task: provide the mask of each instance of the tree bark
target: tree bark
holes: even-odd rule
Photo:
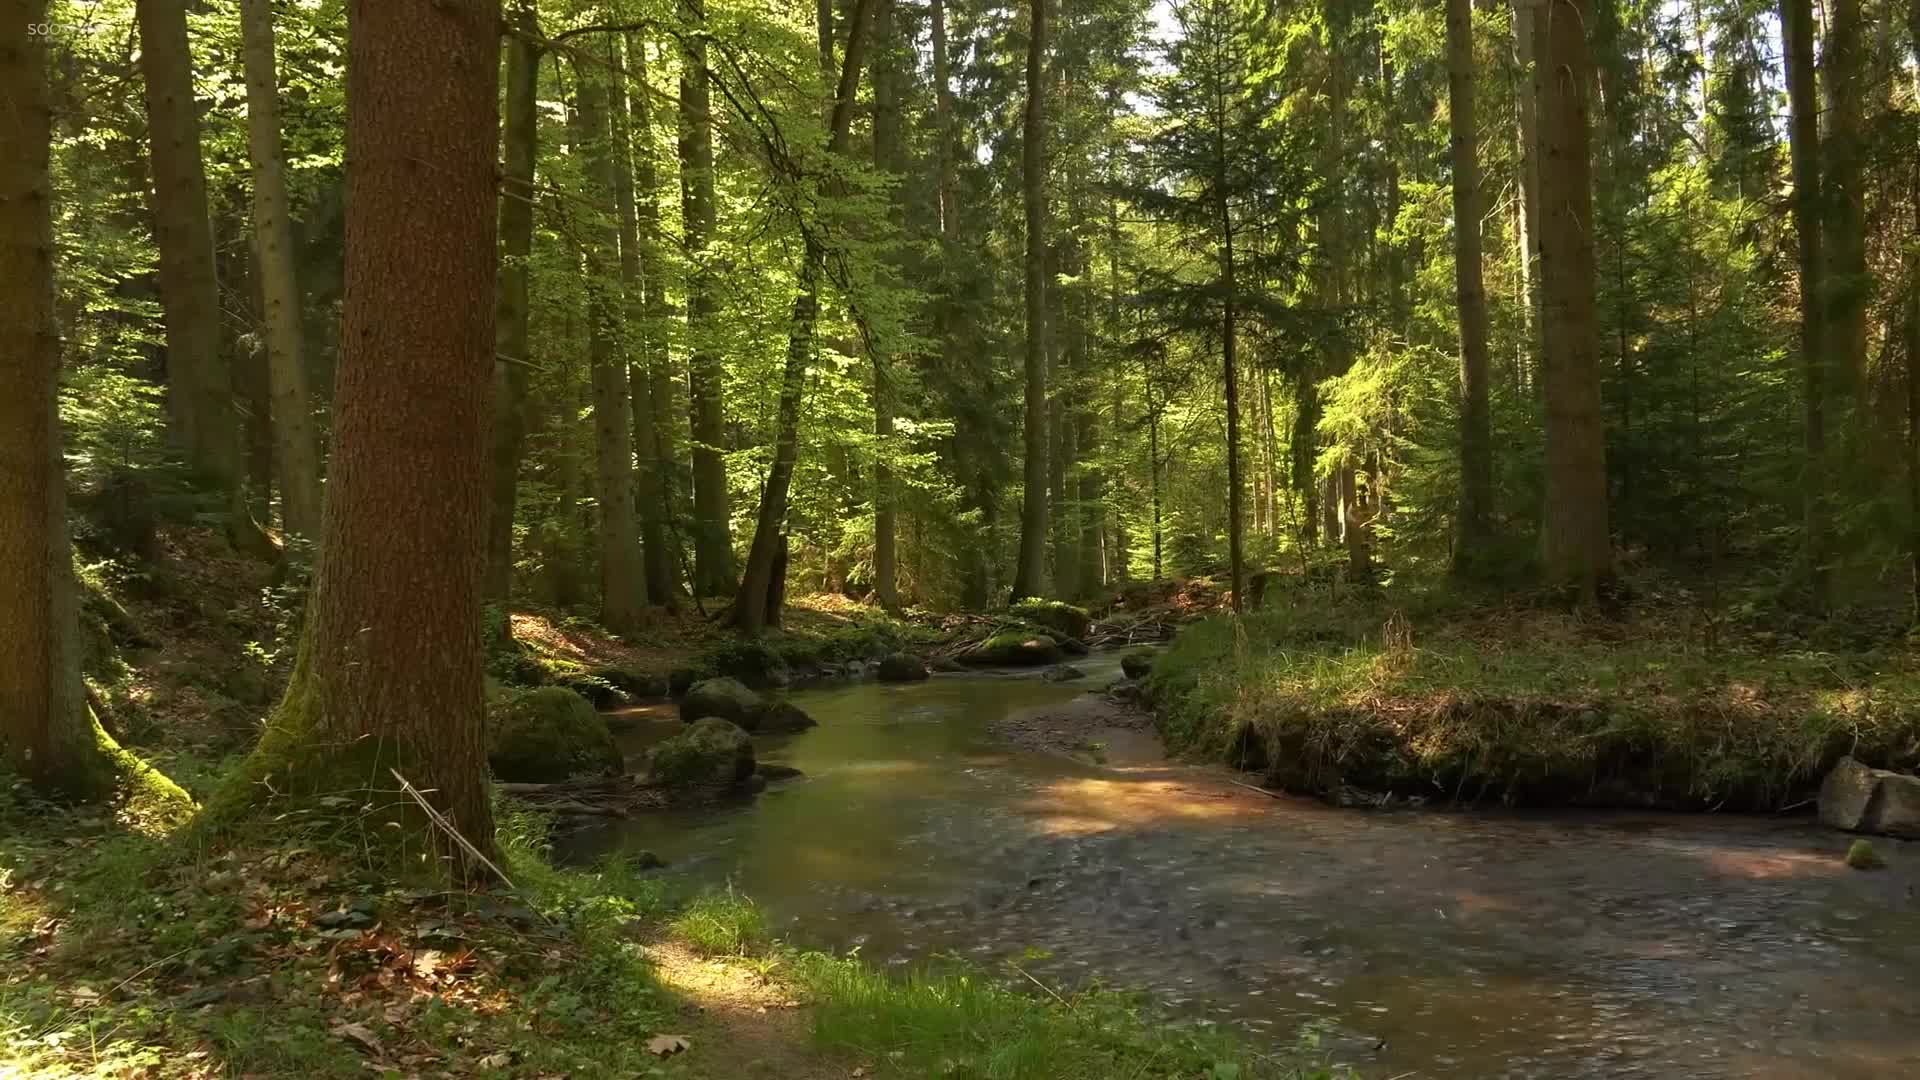
[[[1220,267],[1223,291],[1222,322],[1222,355],[1226,424],[1226,444],[1228,492],[1229,582],[1232,611],[1237,615],[1245,610],[1244,518],[1237,357],[1237,270],[1234,247],[1234,226],[1230,197],[1227,140],[1228,110],[1225,88],[1216,72],[1214,112],[1216,209],[1221,240]]]
[[[1492,498],[1492,454],[1489,397],[1488,315],[1484,290],[1480,228],[1481,212],[1474,78],[1471,0],[1447,0],[1446,17],[1452,160],[1452,199],[1454,215],[1456,293],[1460,318],[1459,415],[1460,497],[1453,565],[1456,572],[1467,569],[1486,554]]]
[[[1047,305],[1046,254],[1047,250],[1045,61],[1047,46],[1048,0],[1030,0],[1031,15],[1026,63],[1026,101],[1023,128],[1023,170],[1022,189],[1025,217],[1025,444],[1024,485],[1019,550],[1011,595],[1013,599],[1040,595],[1044,587],[1047,525],[1048,440],[1047,435]]]
[[[529,383],[529,264],[532,242],[538,131],[538,22],[534,0],[514,0],[509,34],[505,37],[506,79],[501,188],[498,210],[500,264],[495,313],[497,325],[493,377],[489,515],[487,524],[483,596],[494,622],[491,632],[501,640],[509,636],[517,482],[524,451]]]
[[[1833,430],[1840,435],[1840,464],[1832,479],[1843,481],[1854,476],[1865,460],[1862,450],[1872,443],[1873,419],[1866,405],[1866,309],[1873,287],[1866,263],[1862,174],[1865,154],[1863,127],[1863,70],[1868,50],[1864,43],[1860,0],[1828,0],[1828,32],[1822,48],[1822,84],[1826,105],[1823,189],[1826,222],[1822,240],[1827,263],[1821,282],[1824,293],[1823,327],[1828,379],[1827,405]]]
[[[625,296],[626,334],[632,425],[632,449],[637,462],[636,477],[644,594],[649,603],[672,609],[677,606],[673,552],[666,540],[671,513],[664,476],[671,459],[662,455],[658,421],[671,399],[671,382],[666,380],[666,356],[661,336],[665,290],[655,243],[659,228],[648,93],[646,45],[637,35],[627,38],[624,68],[630,77],[617,83],[618,92],[613,103],[617,197],[620,216],[621,277]],[[655,402],[656,391],[668,400]]]
[[[319,534],[321,506],[320,465],[301,337],[301,304],[296,275],[279,118],[272,0],[242,0],[240,13],[247,92],[249,151],[254,181],[254,223],[257,267],[266,338],[275,462],[279,473],[282,518],[286,531],[312,539]]]
[[[487,502],[487,432],[494,335],[492,308],[472,299],[494,295],[497,269],[495,200],[500,30],[498,0],[439,0],[434,6],[355,0],[348,11],[345,300],[330,478],[318,567],[302,647],[290,684],[246,770],[228,789],[228,797],[251,800],[263,793],[326,794],[357,791],[410,826],[397,841],[436,848],[460,879],[483,876],[483,870],[418,818],[392,792],[389,768],[398,769],[483,856],[493,851],[493,822],[487,785],[481,639],[481,570]]]
[[[777,412],[775,453],[758,507],[755,532],[733,610],[733,624],[745,634],[755,635],[769,625],[778,626],[783,599],[786,540],[784,533],[788,494],[797,457],[799,413],[805,389],[805,378],[814,350],[818,307],[818,283],[826,253],[815,231],[806,235]],[[847,20],[847,42],[829,116],[827,153],[831,156],[846,154],[870,16],[867,0],[855,0]],[[831,26],[823,17],[820,29],[823,67],[831,62]],[[831,7],[823,2],[820,12],[827,15]]]
[[[1553,0],[1544,13],[1540,34],[1542,155],[1541,162],[1543,332],[1545,344],[1546,448],[1547,473],[1544,566],[1549,582],[1572,588],[1584,604],[1596,601],[1598,582],[1612,570],[1598,357],[1588,95],[1593,66],[1585,34],[1587,0]]]
[[[695,589],[699,596],[725,595],[735,590],[737,573],[730,530],[729,499],[723,449],[725,439],[721,361],[711,342],[718,305],[713,293],[709,249],[716,227],[714,159],[706,40],[693,34],[686,38],[680,102],[681,136],[680,140],[683,234],[690,265],[687,293],[687,327],[691,345],[689,372],[694,504]],[[705,0],[682,0],[686,17],[696,28],[705,26]]]
[[[233,406],[232,380],[222,351],[217,276],[186,19],[186,0],[137,0],[136,8],[152,164],[154,234],[159,253],[159,290],[165,327],[169,413],[189,465],[199,480],[223,495],[230,514],[228,533],[239,544],[252,547],[256,532],[246,511],[242,486],[243,469],[238,419]]]
[[[0,18],[9,29],[0,42],[0,115],[7,151],[0,155],[0,293],[7,316],[0,325],[0,483],[0,762],[48,797],[83,800],[109,797],[115,780],[111,742],[95,722],[86,701],[81,672],[77,594],[67,531],[66,492],[57,405],[60,346],[56,327],[50,173],[51,112],[45,37],[24,32],[48,18],[46,0],[0,0]]]
[[[1828,523],[1826,471],[1826,390],[1829,381],[1823,347],[1822,309],[1824,297],[1822,169],[1814,55],[1815,27],[1810,0],[1782,0],[1781,13],[1789,110],[1789,144],[1794,192],[1793,205],[1799,268],[1800,340],[1804,406],[1803,524],[1804,570],[1817,606],[1824,607],[1827,599]]]
[[[1516,97],[1516,130],[1518,146],[1518,186],[1516,243],[1525,330],[1523,337],[1522,369],[1528,377],[1538,377],[1541,303],[1539,272],[1541,216],[1540,185],[1539,89],[1541,73],[1538,63],[1540,14],[1547,0],[1513,0],[1513,20],[1516,64],[1521,82]]]
[[[622,343],[625,339],[623,285],[617,228],[604,209],[617,202],[617,172],[613,158],[607,108],[606,51],[577,62],[575,107],[570,118],[573,149],[583,160],[590,205],[584,208],[582,226],[588,312],[588,347],[593,397],[597,518],[602,625],[617,634],[634,633],[643,623],[645,599],[634,507],[634,469],[632,447],[631,383]]]
[[[894,0],[873,0],[874,53],[872,62],[873,126],[873,158],[876,169],[894,182],[889,199],[889,219],[897,229],[904,221],[904,186],[907,167],[902,116],[904,46],[897,28]],[[897,585],[896,514],[893,472],[886,459],[892,450],[894,427],[891,357],[884,341],[873,341],[872,404],[877,455],[874,466],[874,545],[873,564],[875,597],[884,609],[895,612],[900,606]],[[897,275],[902,273],[901,252],[896,248],[889,251],[889,262]]]

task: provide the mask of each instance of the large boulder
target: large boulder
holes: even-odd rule
[[[969,664],[983,666],[1039,666],[1057,663],[1061,659],[1062,651],[1054,639],[1048,635],[1006,632],[992,636],[963,653],[960,659]]]
[[[1130,652],[1121,657],[1121,669],[1126,678],[1136,680],[1144,678],[1150,671],[1154,660],[1154,652],[1143,649]]]
[[[1848,756],[1842,759],[1824,780],[1818,798],[1819,820],[1829,826],[1849,831],[1875,833],[1907,838],[1920,838],[1920,777],[1871,768]]]
[[[919,657],[903,652],[896,652],[883,657],[877,667],[877,677],[879,681],[893,683],[911,682],[926,680],[929,676],[928,669]]]
[[[552,783],[583,776],[604,776],[620,774],[625,761],[604,721],[582,697],[564,687],[544,687],[523,691],[504,691],[490,703],[490,731],[489,764],[496,779],[509,782]]]
[[[716,784],[737,784],[745,781],[755,773],[754,749],[748,733],[730,721],[716,717],[706,717],[695,722],[686,730],[653,746],[647,753],[645,772],[651,781],[674,787]]]
[[[816,726],[816,721],[798,707],[784,701],[768,699],[729,676],[699,682],[689,690],[680,707],[682,719],[691,723],[711,716],[725,719],[751,733],[790,733]]]
[[[1049,668],[1041,674],[1044,681],[1055,682],[1062,682],[1073,681],[1085,678],[1085,672],[1080,669],[1067,664],[1060,664]]]
[[[709,716],[722,718],[744,727],[749,727],[743,720],[765,709],[766,700],[737,679],[730,677],[717,677],[695,683],[687,691],[680,705],[681,718],[689,723]]]
[[[1091,622],[1090,613],[1085,609],[1056,600],[1026,599],[1011,604],[1009,612],[1014,616],[1045,628],[1062,638],[1080,639],[1085,637]]]

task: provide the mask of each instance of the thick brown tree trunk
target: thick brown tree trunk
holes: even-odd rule
[[[301,304],[295,269],[279,115],[272,0],[241,0],[241,25],[247,89],[249,152],[254,182],[254,220],[256,259],[266,338],[275,461],[279,472],[282,520],[287,531],[310,539],[319,535],[321,504],[320,465],[301,336]]]
[[[660,420],[670,409],[671,386],[663,340],[665,291],[656,245],[659,225],[645,42],[637,36],[628,37],[624,63],[630,79],[620,81],[614,109],[616,177],[621,233],[621,274],[626,302],[627,352],[643,573],[647,602],[671,609],[677,606],[673,552],[667,540],[671,512],[664,481],[672,458],[662,453]]]
[[[1588,99],[1593,66],[1585,34],[1587,0],[1554,0],[1542,15],[1539,52],[1542,74],[1541,125],[1542,284],[1544,311],[1547,485],[1543,564],[1549,582],[1571,587],[1586,604],[1596,600],[1598,582],[1611,572],[1611,560],[1595,305],[1595,271]]]
[[[1867,302],[1875,286],[1867,271],[1863,179],[1866,149],[1863,114],[1868,47],[1864,41],[1860,0],[1828,0],[1826,37],[1822,48],[1821,85],[1826,105],[1823,186],[1826,220],[1822,241],[1827,262],[1821,283],[1824,291],[1823,329],[1829,382],[1826,402],[1832,429],[1839,437],[1837,468],[1829,477],[1845,485],[1867,463],[1866,449],[1874,444],[1875,419],[1867,405]]]
[[[67,533],[66,494],[57,405],[60,344],[55,322],[49,157],[51,122],[45,37],[25,32],[48,18],[46,0],[0,0],[0,19],[8,29],[0,38],[0,152],[0,299],[8,316],[0,323],[0,511],[0,763],[45,794],[66,799],[95,799],[112,794],[115,777],[111,743],[93,720],[82,685],[77,597]]]
[[[1457,573],[1485,557],[1490,534],[1492,494],[1492,453],[1489,396],[1488,315],[1484,290],[1480,228],[1481,208],[1474,82],[1471,0],[1447,0],[1446,18],[1452,158],[1452,201],[1454,213],[1456,293],[1460,320],[1459,415],[1460,496],[1453,566]]]
[[[714,296],[709,251],[716,225],[714,158],[706,40],[690,34],[685,40],[686,54],[680,94],[682,210],[684,241],[690,266],[687,294],[687,329],[691,344],[689,375],[694,503],[695,588],[698,596],[724,595],[735,591],[737,572],[731,539],[726,471],[723,455],[725,438],[721,360],[710,339],[718,306]],[[698,27],[705,23],[705,0],[682,0],[688,21]]]
[[[1030,0],[1030,21],[1026,68],[1026,100],[1023,124],[1023,166],[1022,193],[1025,215],[1025,437],[1024,486],[1019,549],[1011,595],[1013,599],[1040,595],[1044,588],[1048,518],[1047,357],[1047,301],[1046,110],[1047,0]]]
[[[529,382],[529,261],[532,243],[538,127],[538,25],[534,0],[514,0],[506,43],[506,79],[501,186],[498,214],[500,265],[495,313],[496,325],[490,452],[490,492],[482,595],[494,621],[491,632],[502,639],[510,635],[510,613],[518,474],[524,453]]]
[[[634,478],[630,378],[623,350],[624,333],[622,283],[615,275],[621,262],[617,227],[605,210],[616,203],[616,175],[607,110],[606,52],[590,53],[577,65],[575,108],[570,119],[573,148],[584,163],[589,205],[583,208],[582,244],[587,277],[588,347],[593,397],[595,464],[594,485],[600,577],[600,623],[616,634],[633,633],[643,622],[645,599],[634,507]]]
[[[1829,380],[1823,340],[1824,285],[1822,165],[1814,56],[1815,25],[1810,0],[1782,0],[1781,12],[1789,111],[1789,144],[1794,192],[1793,205],[1799,269],[1800,340],[1804,406],[1803,520],[1805,573],[1817,605],[1824,607],[1827,599],[1829,514],[1826,475],[1826,397]]]
[[[795,299],[776,422],[775,453],[759,503],[755,531],[733,610],[733,625],[750,636],[770,625],[779,625],[784,588],[787,542],[784,532],[790,483],[797,458],[799,413],[804,393],[806,374],[814,351],[818,307],[818,282],[827,252],[811,232],[806,240]],[[870,0],[855,0],[847,20],[847,41],[828,121],[828,154],[846,154],[868,27]],[[831,26],[823,17],[820,30],[823,67],[831,62]],[[823,2],[823,16],[832,9]]]
[[[902,110],[904,66],[908,59],[903,37],[898,32],[894,0],[873,0],[873,158],[876,169],[896,182],[889,201],[889,218],[896,228],[904,224],[904,184],[907,165]],[[891,454],[894,428],[892,374],[893,359],[884,341],[874,341],[872,358],[873,370],[872,402],[877,455],[874,467],[874,546],[873,563],[875,599],[888,611],[899,609],[894,476],[886,457]],[[890,251],[890,263],[898,274],[902,268],[899,250]]]
[[[196,477],[227,498],[230,537],[244,546],[254,546],[258,535],[246,511],[242,487],[243,468],[238,418],[233,405],[232,381],[220,343],[220,315],[213,243],[186,18],[186,0],[136,0],[152,167],[154,235],[159,252],[159,290],[165,325],[169,412],[178,440]]]
[[[245,773],[228,789],[231,798],[255,799],[266,793],[371,792],[374,804],[416,826],[397,837],[447,856],[458,878],[485,872],[406,809],[388,769],[400,771],[482,855],[493,850],[493,822],[487,783],[481,640],[481,571],[487,503],[487,435],[494,336],[492,307],[473,298],[496,295],[495,213],[500,27],[498,0],[440,0],[434,5],[355,0],[349,7],[345,299],[330,477],[320,555],[301,651],[291,683]]]

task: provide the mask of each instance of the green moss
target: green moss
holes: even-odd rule
[[[1865,839],[1855,839],[1850,844],[1844,857],[1845,864],[1849,867],[1858,870],[1867,870],[1883,868],[1885,864],[1871,843]]]
[[[963,654],[961,658],[967,663],[992,666],[1035,666],[1059,662],[1062,654],[1060,647],[1051,636],[1020,631],[1007,631],[991,636]]]
[[[751,737],[737,725],[719,717],[708,717],[692,723],[685,732],[656,744],[648,753],[646,772],[650,780],[673,787],[734,783],[745,780],[753,773],[755,762]]]
[[[506,692],[489,705],[489,763],[495,776],[505,781],[542,783],[563,781],[581,775],[608,775],[618,773],[623,765],[622,756],[605,723],[581,697],[564,687],[545,687],[519,692]]]
[[[1091,623],[1091,618],[1088,610],[1058,600],[1027,599],[1016,602],[1010,606],[1009,613],[1015,617],[1034,623],[1063,637],[1077,639],[1084,638]]]

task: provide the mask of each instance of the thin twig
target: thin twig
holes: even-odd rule
[[[1074,1005],[1016,963],[1008,961],[1009,966],[1039,987],[1056,1001],[1070,1010],[1074,1009]]]
[[[512,881],[498,866],[469,841],[436,809],[426,800],[419,790],[395,769],[388,770],[401,785],[403,792],[411,797],[427,815],[430,821],[444,832],[472,858],[488,868],[496,877],[510,889],[514,888]]]

